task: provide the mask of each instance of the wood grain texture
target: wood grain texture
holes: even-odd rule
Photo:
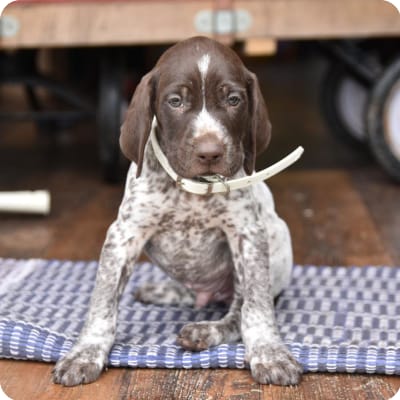
[[[400,265],[400,218],[399,193],[399,186],[390,180],[382,171],[378,171],[371,169],[363,173],[360,171],[355,171],[352,175],[352,182],[357,189],[367,208],[378,233],[381,237],[383,242],[386,244],[387,252],[393,260],[395,265]]]
[[[5,10],[4,15],[14,18],[20,27],[14,36],[3,37],[0,43],[2,48],[31,47],[96,46],[169,43],[202,33],[196,29],[195,20],[198,13],[204,10],[212,10],[214,6],[211,0],[177,2],[173,1],[124,1],[107,2],[13,3]],[[299,38],[315,38],[393,36],[400,34],[400,18],[395,8],[382,0],[239,0],[235,2],[235,9],[247,10],[251,17],[251,27],[235,35],[240,40],[256,37],[269,37],[278,39]]]
[[[399,211],[400,186],[394,184],[367,158],[348,151],[343,145],[332,140],[317,111],[317,101],[315,96],[317,71],[309,62],[290,65],[277,62],[260,67],[258,72],[263,83],[274,126],[274,135],[270,149],[260,163],[268,165],[299,143],[306,147],[304,159],[288,171],[277,176],[269,182],[275,197],[278,212],[289,224],[292,234],[296,262],[303,264],[331,264],[352,265],[379,264],[400,265],[399,225]],[[0,189],[5,190],[48,188],[53,196],[52,212],[48,218],[14,215],[0,215],[0,257],[46,257],[80,259],[97,259],[107,228],[116,215],[124,185],[108,186],[100,180],[100,168],[96,158],[94,127],[84,125],[73,130],[67,144],[57,146],[37,135],[31,124],[1,124],[0,161]],[[248,370],[192,370],[110,369],[94,384],[72,388],[64,388],[51,383],[52,364],[24,361],[0,360],[0,385],[10,397],[16,400],[90,400],[94,399],[105,400],[223,400],[387,400],[400,388],[400,377],[344,374],[306,374],[299,386],[292,388],[261,386],[254,382]],[[14,104],[17,109],[25,104],[19,93],[0,89],[0,106]]]
[[[234,370],[138,370],[110,369],[104,373],[101,379],[93,384],[71,388],[65,388],[51,383],[49,379],[52,367],[47,364],[22,361],[14,361],[0,360],[0,381],[5,392],[14,400],[89,400],[96,399],[119,400],[221,400],[343,400],[388,400],[397,390],[400,384],[400,379],[395,377],[329,374],[306,374],[300,386],[283,388],[256,384],[249,375],[248,371]]]
[[[316,171],[283,173],[278,179],[271,182],[272,190],[279,199],[276,204],[279,212],[289,223],[293,238],[295,259],[299,264],[352,265],[392,265],[393,261],[388,253],[384,243],[380,236],[375,230],[374,222],[358,192],[353,186],[351,180],[345,171],[320,170]]]

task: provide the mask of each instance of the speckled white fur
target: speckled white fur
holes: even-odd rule
[[[227,195],[200,196],[187,193],[178,188],[158,163],[151,146],[147,143],[140,177],[136,177],[137,167],[133,162],[129,171],[124,195],[116,221],[110,226],[101,254],[96,282],[86,322],[80,335],[73,347],[56,365],[53,376],[55,382],[68,386],[91,382],[98,378],[107,362],[107,357],[115,338],[118,303],[119,298],[142,250],[146,251],[149,257],[177,281],[173,284],[158,288],[148,286],[145,294],[138,292],[137,299],[144,301],[154,301],[164,304],[169,301],[189,303],[201,306],[213,300],[230,302],[229,312],[219,321],[204,321],[187,324],[176,339],[183,348],[198,351],[209,347],[242,339],[246,349],[246,356],[253,376],[258,382],[288,385],[299,383],[302,369],[281,340],[274,314],[274,298],[289,282],[293,260],[289,229],[276,213],[272,196],[267,186],[262,183],[233,191]],[[211,132],[229,139],[234,137],[234,132],[227,132],[213,116],[213,110],[207,110],[205,98],[213,94],[205,87],[213,58],[206,51],[203,56],[192,61],[190,66],[199,70],[203,84],[201,93],[192,93],[198,105],[203,98],[202,110],[193,121],[194,133]],[[226,49],[206,38],[193,38],[177,49],[207,48],[222,62],[232,62],[231,68],[245,73],[239,59],[229,56]],[[150,98],[151,86],[146,78],[137,90],[138,96],[130,105],[139,107]],[[258,113],[242,116],[247,120],[257,117],[263,124],[263,129],[267,129],[267,113],[265,108]],[[144,116],[141,111],[129,122],[136,127]],[[238,160],[244,160],[243,145],[234,148]],[[244,169],[235,168],[232,178],[245,175]],[[153,115],[147,111],[148,122],[144,126],[151,126]],[[245,91],[247,80],[236,83]],[[191,152],[186,152],[189,164]],[[225,119],[234,114],[226,112]],[[256,81],[248,73],[249,80]]]

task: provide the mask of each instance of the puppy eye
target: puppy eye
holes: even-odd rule
[[[181,97],[177,95],[174,95],[168,98],[168,103],[171,107],[175,108],[179,108],[182,104],[182,99]]]
[[[241,98],[237,95],[233,94],[228,96],[228,104],[231,106],[237,106],[241,102]]]

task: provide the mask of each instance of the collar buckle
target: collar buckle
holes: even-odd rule
[[[182,188],[183,186],[182,179],[183,179],[182,177],[178,175],[176,179],[176,187]]]
[[[226,197],[228,197],[230,193],[231,189],[229,184],[227,183],[227,179],[226,177],[222,178],[220,175],[216,175],[217,180],[225,187],[225,192],[224,192]]]
[[[201,181],[207,184],[207,190],[205,194],[210,196],[213,192],[214,184],[216,183],[220,183],[224,186],[225,190],[223,193],[227,196],[228,196],[231,190],[229,183],[227,182],[227,178],[216,174],[211,176],[201,177],[200,178]]]

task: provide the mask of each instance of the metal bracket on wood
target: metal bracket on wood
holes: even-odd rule
[[[228,35],[233,35],[239,32],[243,32],[247,30],[251,27],[253,20],[251,15],[247,10],[241,9],[220,9],[218,10],[203,10],[197,13],[194,22],[196,30],[200,33],[205,34]]]
[[[9,38],[15,36],[18,32],[20,28],[20,25],[19,21],[15,18],[11,16],[1,16],[0,19],[0,38]]]

